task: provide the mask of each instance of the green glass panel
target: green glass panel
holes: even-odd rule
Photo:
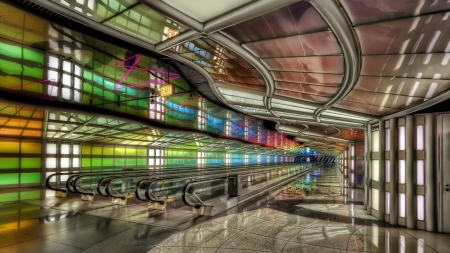
[[[85,79],[92,80],[93,76],[92,72],[85,70],[83,72],[83,76]]]
[[[44,57],[43,53],[42,53],[32,50],[25,48],[23,50],[23,58],[26,60],[28,60],[41,63],[43,64],[44,62]]]
[[[147,149],[137,149],[137,156],[147,156]]]
[[[108,81],[105,81],[104,84],[105,89],[111,90],[115,90],[115,86],[116,84],[112,82]]]
[[[0,196],[0,203],[7,202],[18,201],[19,199],[19,193],[17,192],[13,192],[11,193],[1,193]],[[0,175],[0,180],[1,180],[1,176]],[[1,181],[0,182],[1,185]]]
[[[114,159],[110,158],[103,158],[103,166],[114,166]]]
[[[10,57],[19,59],[22,58],[22,47],[14,45],[11,45],[6,43],[0,42],[0,49],[1,55],[4,55]]]
[[[125,148],[117,148],[116,146],[115,150],[115,154],[116,156],[119,155],[125,155]]]
[[[124,166],[125,164],[125,159],[121,158],[116,158],[115,161],[115,166]]]
[[[92,94],[92,85],[89,85],[91,84],[85,82],[83,86],[83,89],[84,91],[89,93]]]
[[[82,158],[82,167],[91,167],[91,158]]]
[[[137,165],[146,166],[147,160],[148,159],[137,159]]]
[[[92,158],[92,167],[98,166],[102,166],[102,158]]]
[[[127,158],[126,161],[126,166],[135,166],[136,164],[136,159],[134,158],[135,159],[131,158]]]
[[[104,85],[103,84],[103,79],[102,77],[95,74],[94,73],[93,78],[92,80],[97,83],[100,84]]]
[[[92,155],[102,155],[102,147],[98,146],[93,146],[92,149]]]
[[[114,151],[113,147],[103,147],[103,155],[112,155],[110,156],[114,155]]]
[[[36,199],[40,199],[41,195],[41,191],[39,190],[34,190],[36,191],[32,191],[20,192],[20,200],[25,200]]]
[[[40,183],[41,181],[41,173],[22,173],[20,176],[21,184],[31,184]]]
[[[0,185],[10,185],[19,184],[19,174],[17,173],[4,173],[0,174]]]
[[[126,151],[126,155],[129,156],[135,156],[136,154],[136,148],[133,148],[127,147]]]
[[[19,158],[1,158],[0,167],[0,169],[18,169],[19,167]],[[2,177],[1,173],[0,176],[1,177]]]
[[[41,163],[41,158],[21,158],[21,168],[25,169],[40,168],[41,168],[42,164]]]
[[[93,94],[100,96],[103,96],[103,90],[99,88],[95,87],[93,89]]]

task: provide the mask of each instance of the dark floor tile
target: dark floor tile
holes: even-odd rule
[[[79,248],[86,249],[94,245],[115,235],[132,228],[139,226],[139,224],[135,223],[106,219],[99,222],[85,226],[79,227],[75,229],[68,230],[55,234],[44,237],[52,241],[58,242],[75,247]]]
[[[145,253],[149,252],[153,247],[172,235],[180,231],[145,225],[140,225],[111,237],[85,250],[84,252],[101,253],[101,252],[110,253],[141,253],[139,252]]]

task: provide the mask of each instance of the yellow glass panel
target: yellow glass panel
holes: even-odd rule
[[[125,155],[125,148],[115,148],[115,155]]]
[[[136,154],[136,148],[133,148],[127,147],[126,151],[126,155],[129,156],[135,156]]]
[[[103,147],[103,155],[112,155],[110,156],[114,155],[114,151],[113,147]]]
[[[22,142],[21,145],[21,153],[27,153],[40,154],[41,152],[42,144],[40,143],[32,143]]]
[[[83,145],[82,148],[82,154],[87,155],[91,155],[91,146],[87,146]]]
[[[19,153],[20,147],[20,142],[14,142],[0,141],[0,153]]]
[[[92,149],[92,155],[102,155],[102,147],[100,146],[93,146]]]

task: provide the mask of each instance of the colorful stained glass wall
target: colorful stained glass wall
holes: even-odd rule
[[[43,111],[35,109],[9,105],[0,103],[0,188],[23,187],[40,185],[42,177],[41,173],[42,163],[41,159],[42,151],[42,144],[41,139],[43,123]]]
[[[168,67],[167,60],[151,58],[104,42],[41,19],[4,3],[0,3],[0,13],[4,18],[0,20],[0,88],[23,94],[72,103],[80,103],[138,116],[153,120],[163,121],[168,124],[189,128],[240,139],[273,147],[282,147],[295,150],[301,147],[297,144],[287,145],[286,135],[279,134],[278,140],[264,136],[263,132],[270,137],[276,134],[264,128],[258,120],[245,115],[227,110],[201,98],[193,92],[184,79],[178,75],[174,69]],[[163,99],[158,96],[160,86],[168,83],[174,85],[175,95]],[[202,118],[206,118],[206,123],[198,123]],[[227,123],[231,129],[227,131]]]

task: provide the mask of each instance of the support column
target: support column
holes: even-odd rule
[[[435,128],[434,114],[429,113],[425,115],[425,176],[425,199],[426,203],[425,208],[426,231],[436,231],[436,227],[437,223],[436,219],[437,215],[436,208],[437,208],[436,201],[436,192],[437,186],[436,186],[435,149],[435,144],[436,138],[434,134]]]
[[[364,184],[365,200],[365,207],[367,215],[372,213],[372,200],[371,179],[372,181],[371,170],[372,165],[371,158],[372,147],[371,143],[372,137],[371,125],[367,125],[365,132],[365,136],[364,157],[364,175],[365,180]]]
[[[394,225],[398,224],[398,169],[398,123],[396,118],[394,119],[390,119],[390,129],[389,127],[390,135],[390,154],[389,152],[390,158],[390,224]]]
[[[385,219],[385,198],[386,194],[385,191],[386,175],[385,156],[385,149],[386,151],[385,139],[386,131],[385,126],[385,122],[386,121],[382,120],[379,123],[379,211],[379,215],[378,219],[384,221]]]
[[[414,130],[415,126],[414,121],[414,117],[410,115],[406,117],[406,162],[405,160],[406,166],[406,227],[410,229],[415,229],[416,225],[417,215],[415,205],[416,207],[416,189],[414,177],[415,179],[415,170],[414,162],[415,154],[415,141],[416,137],[414,134]]]

